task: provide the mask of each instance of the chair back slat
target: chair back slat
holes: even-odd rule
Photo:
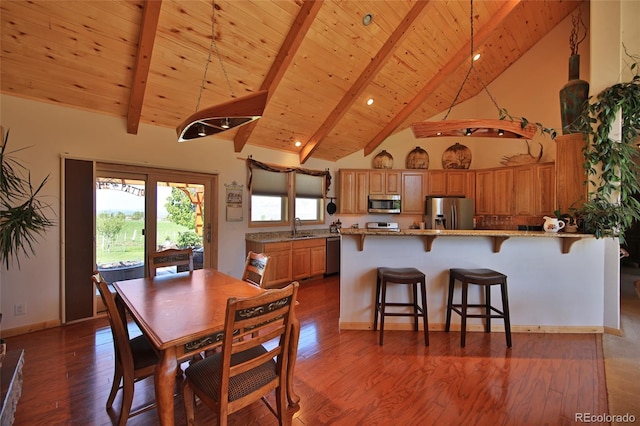
[[[190,272],[194,270],[193,255],[193,250],[190,248],[186,249],[169,249],[149,254],[148,267],[148,275],[152,277],[156,275],[156,269],[171,266],[188,266]]]
[[[271,257],[265,254],[249,251],[246,258],[242,280],[262,288],[265,282],[267,268],[270,262]]]

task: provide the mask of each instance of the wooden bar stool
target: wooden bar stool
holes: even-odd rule
[[[425,274],[415,268],[397,268],[379,267],[377,271],[376,296],[374,323],[374,331],[377,331],[378,313],[380,313],[380,339],[379,344],[383,346],[384,320],[385,316],[408,316],[414,318],[414,330],[418,332],[418,318],[423,317],[425,346],[429,346],[428,333],[427,302],[426,295],[426,283]],[[413,302],[395,302],[391,303],[386,301],[386,294],[387,284],[408,284],[412,286]],[[395,312],[387,312],[387,307],[413,307],[413,313]],[[420,285],[421,297],[421,306],[418,302],[418,284]]]
[[[507,346],[512,347],[508,300],[507,287],[507,276],[499,272],[489,269],[468,269],[452,268],[450,274],[445,331],[450,332],[451,312],[453,311],[457,313],[461,316],[461,347],[465,346],[466,323],[468,318],[485,318],[485,332],[491,332],[491,318],[502,318],[504,323]],[[467,299],[468,285],[471,284],[485,286],[485,304],[468,304]],[[491,305],[491,285],[500,285],[502,300],[502,310],[497,309]],[[453,299],[455,280],[459,280],[462,284],[462,299],[460,304],[454,304]],[[467,308],[484,308],[484,313],[480,314],[467,314]]]

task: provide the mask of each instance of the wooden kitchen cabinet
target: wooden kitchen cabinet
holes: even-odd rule
[[[287,284],[293,281],[292,276],[292,241],[281,242],[265,243],[250,241],[246,241],[246,251],[253,251],[257,253],[262,253],[267,254],[270,258],[269,263],[267,267],[267,271],[263,285],[267,287],[276,284],[284,283]]]
[[[436,171],[431,171],[427,172],[426,178],[427,184],[427,191],[426,195],[431,196],[442,196],[446,195],[447,189],[447,172],[443,170],[438,170]]]
[[[476,172],[475,180],[476,186],[475,206],[476,214],[481,215],[490,215],[494,213],[494,174],[492,170],[482,170]]]
[[[464,170],[457,170],[455,171],[447,171],[447,195],[454,196],[462,196],[468,198],[475,198],[475,173],[472,171]]]
[[[425,180],[425,173],[420,171],[402,171],[402,177],[401,212],[408,214],[424,214],[425,206],[424,202],[425,188],[424,182]]]
[[[553,215],[555,208],[555,163],[544,163],[514,167],[514,182],[513,186],[514,202],[514,215],[520,215],[538,216]]]
[[[321,239],[321,246],[311,247],[310,250],[310,276],[314,276],[323,275],[326,271],[326,239]]]
[[[313,238],[315,239],[295,240],[292,244],[293,272],[293,280],[299,280],[318,275],[322,275],[325,271],[326,251],[326,239],[322,238]]]
[[[588,200],[588,187],[584,184],[587,179],[587,175],[583,167],[584,160],[584,155],[582,151],[585,145],[585,139],[581,133],[575,133],[573,134],[563,135],[557,136],[555,140],[556,144],[556,178],[555,183],[557,198],[557,206],[563,213],[567,213],[570,208],[579,208]]]
[[[369,170],[363,169],[357,169],[351,170],[345,169],[339,171],[339,189],[340,193],[338,199],[339,209],[339,213],[344,214],[367,214],[369,186]]]
[[[494,214],[499,215],[512,215],[514,210],[513,195],[513,177],[514,173],[513,169],[498,169],[494,170]]]
[[[535,189],[533,185],[535,173],[533,167],[518,167],[514,172],[514,202],[515,206],[514,211],[514,215],[535,215],[536,205],[535,201],[536,193]]]
[[[326,266],[326,238],[310,238],[297,240],[265,243],[257,241],[246,241],[246,251],[252,251],[270,256],[266,277],[263,285],[269,287],[278,284],[287,284],[295,280],[300,280],[311,277],[324,274]]]
[[[539,164],[535,166],[535,180],[533,185],[536,190],[535,209],[534,215],[540,216],[549,215],[553,215],[556,208],[556,185],[555,180],[556,178],[555,163],[546,163],[544,164]]]
[[[401,172],[397,171],[375,169],[369,172],[369,189],[368,194],[385,195],[401,195]]]
[[[432,196],[458,196],[470,198],[475,198],[475,172],[466,170],[435,170],[428,172],[426,177],[427,195]]]

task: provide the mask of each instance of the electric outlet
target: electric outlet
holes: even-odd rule
[[[14,314],[15,316],[24,315],[27,313],[26,308],[26,304],[24,303],[14,304]]]

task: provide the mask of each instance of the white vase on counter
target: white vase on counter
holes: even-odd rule
[[[556,233],[565,227],[565,222],[556,218],[545,216],[544,215],[545,222],[543,226],[544,231],[549,232]]]

